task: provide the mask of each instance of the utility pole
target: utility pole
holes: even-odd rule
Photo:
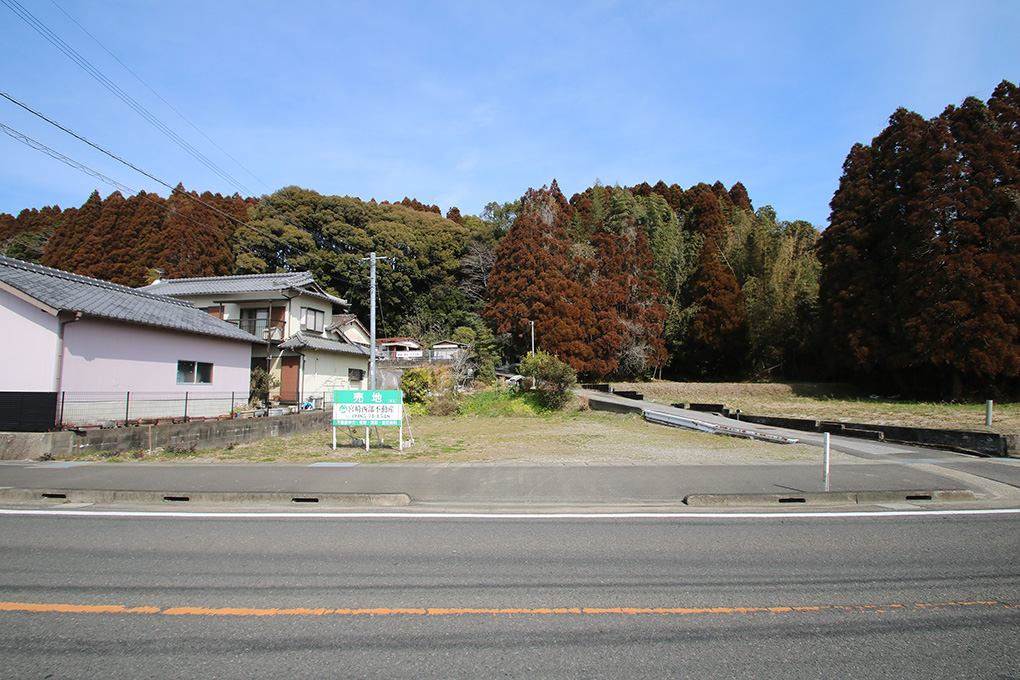
[[[378,260],[387,260],[393,258],[387,257],[378,258],[376,252],[371,252],[368,258],[362,258],[361,261],[369,260],[370,266],[370,358],[369,381],[369,389],[374,390],[377,388],[376,382],[376,306],[377,286],[376,265]]]
[[[534,321],[529,321],[531,328],[531,355],[534,356],[535,352],[534,326]]]
[[[373,250],[369,255],[370,267],[370,365],[369,386],[371,390],[376,390],[376,258],[376,254]]]

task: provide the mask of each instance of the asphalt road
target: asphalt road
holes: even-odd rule
[[[868,516],[677,517],[657,519],[513,519],[201,518],[25,516],[0,516],[0,678],[321,677],[384,678],[652,678],[1020,678],[1020,537],[1017,514],[907,516],[875,512]]]

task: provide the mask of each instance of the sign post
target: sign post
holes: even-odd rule
[[[366,426],[365,449],[369,449],[368,428],[372,426],[398,426],[400,430],[399,449],[403,449],[403,423],[402,392],[398,390],[334,390],[333,417],[333,449],[336,450],[336,426]]]

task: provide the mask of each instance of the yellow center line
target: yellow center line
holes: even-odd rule
[[[0,602],[0,611],[42,613],[131,614],[157,614],[175,616],[267,617],[276,616],[384,616],[403,615],[426,616],[499,615],[718,615],[806,613],[824,612],[871,613],[885,613],[891,610],[917,610],[973,607],[1020,608],[1020,603],[993,601],[867,605],[835,605],[756,607],[583,607],[565,608],[309,608],[175,607],[163,608],[151,606],[128,607],[121,605],[89,605]]]

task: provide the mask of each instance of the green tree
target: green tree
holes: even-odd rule
[[[552,410],[560,410],[569,403],[577,383],[576,374],[570,366],[552,354],[540,350],[527,356],[521,361],[520,369],[521,375],[531,379],[522,381],[523,389],[533,389],[538,392],[540,402],[543,407]]]
[[[372,251],[378,255],[377,281],[383,331],[393,334],[413,325],[439,328],[439,335],[470,320],[470,307],[458,285],[458,275],[468,234],[468,227],[444,218],[435,210],[409,198],[398,204],[366,202],[350,197],[326,196],[298,187],[288,187],[262,199],[252,212],[251,229],[238,230],[235,239],[239,272],[261,272],[283,270],[310,270],[327,290],[350,300],[353,312],[363,319],[369,317],[369,282],[367,257]]]
[[[50,239],[64,219],[64,212],[57,206],[48,206],[41,209],[25,209],[19,212],[17,217],[0,212],[0,252],[9,257],[36,263],[40,262]],[[73,214],[76,209],[69,209],[68,215]]]

